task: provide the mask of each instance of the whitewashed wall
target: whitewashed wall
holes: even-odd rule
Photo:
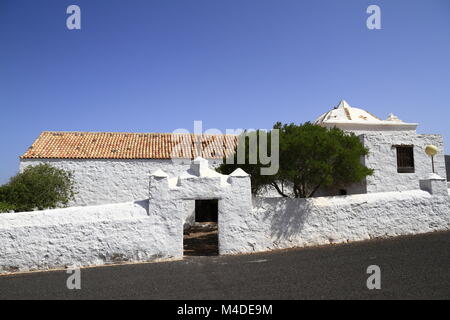
[[[148,261],[162,259],[177,259],[183,257],[183,213],[186,200],[201,198],[219,198],[219,254],[248,253],[278,249],[355,241],[450,229],[450,197],[433,195],[421,190],[307,199],[265,198],[255,198],[252,208],[248,177],[240,175],[226,179],[226,183],[210,177],[203,177],[197,180],[210,188],[202,189],[189,178],[184,186],[177,189],[173,197],[157,188],[153,195],[161,201],[151,203],[147,211],[147,202],[116,204],[19,213],[0,214],[0,272],[12,272],[72,266],[100,265],[117,262]],[[155,177],[154,186],[168,183],[167,179]]]
[[[232,230],[240,226],[235,226],[234,216],[237,212],[246,213],[251,212],[252,204],[251,187],[250,176],[239,168],[229,175],[223,175],[216,172],[208,167],[208,163],[201,159],[195,159],[189,170],[176,177],[169,177],[164,171],[158,171],[152,174],[150,178],[150,187],[149,214],[158,213],[168,219],[173,216],[180,216],[183,222],[187,222],[192,217],[193,206],[194,200],[209,199],[218,199],[218,205],[219,252],[222,252],[222,246],[226,247],[231,246],[236,243],[235,234]]]
[[[97,160],[87,159],[41,159],[37,160],[31,159],[22,159],[20,165],[20,171],[27,166],[43,163],[48,163],[55,167],[73,172],[76,184],[77,194],[74,201],[69,204],[72,206],[81,206],[117,203],[147,199],[148,198],[149,178],[150,173],[160,169],[171,175],[176,176],[188,169],[190,164],[180,164],[174,163],[170,160],[147,159],[141,160],[131,160],[101,159]]]
[[[392,191],[402,191],[419,189],[419,180],[428,176],[432,171],[431,158],[425,154],[424,150],[426,145],[432,144],[438,146],[439,152],[434,158],[435,166],[435,170],[438,175],[444,178],[446,177],[443,136],[439,135],[431,135],[417,134],[412,131],[407,131],[403,132],[372,132],[363,134],[363,144],[370,149],[370,154],[366,157],[365,162],[367,167],[374,169],[374,174],[366,178],[366,187],[368,193]],[[414,145],[414,153],[415,173],[397,173],[397,158],[395,145]]]
[[[355,241],[450,229],[450,200],[445,180],[434,176],[429,178],[429,183],[421,182],[430,192],[419,190],[387,192],[335,197],[324,197],[305,199],[277,198],[256,198],[252,201],[249,176],[239,169],[228,176],[219,174],[208,167],[207,162],[197,158],[186,172],[171,178],[162,169],[148,176],[150,199],[146,201],[30,212],[0,214],[0,272],[10,272],[72,266],[100,265],[111,262],[132,261],[144,261],[162,259],[175,259],[183,257],[183,224],[191,212],[193,199],[219,199],[219,254],[246,253],[278,249]]]
[[[249,176],[240,169],[228,176],[222,175],[209,168],[207,160],[196,160],[181,176],[169,178],[167,174],[159,170],[148,177],[147,191],[151,198],[145,201],[93,206],[75,207],[60,209],[29,212],[0,214],[0,272],[10,272],[47,269],[60,267],[75,266],[102,265],[107,263],[157,260],[183,258],[183,224],[192,212],[193,199],[219,199],[219,223],[223,224],[220,242],[226,244],[234,241],[232,233],[228,230],[235,228],[233,221],[226,220],[230,212],[250,212],[252,207]]]
[[[450,196],[433,196],[427,192],[419,190],[414,191],[397,192],[303,199],[281,198],[255,198],[252,212],[236,211],[228,212],[228,220],[233,222],[233,227],[227,229],[227,237],[235,239],[221,246],[221,254],[247,253],[285,248],[341,243],[377,238],[383,238],[411,234],[416,234],[450,229]]]
[[[424,150],[426,146],[432,144],[438,147],[439,152],[435,157],[435,170],[438,175],[445,178],[446,174],[443,137],[440,135],[422,134],[418,134],[413,130],[403,131],[356,131],[361,141],[365,147],[369,148],[369,155],[365,157],[362,161],[368,168],[374,169],[373,175],[369,176],[361,182],[345,186],[333,186],[319,189],[314,196],[324,196],[339,195],[339,189],[345,189],[348,194],[355,194],[372,193],[392,191],[398,191],[415,190],[420,189],[419,184],[419,180],[424,179],[432,172],[431,158],[425,154]],[[396,145],[414,145],[414,153],[415,173],[397,173],[397,162]]]
[[[102,265],[109,263],[181,258],[183,254],[182,245],[182,222],[180,217],[172,216],[168,219],[157,212],[151,215],[147,214],[148,201],[85,207],[77,207],[42,211],[0,214],[0,272],[10,272],[47,269],[70,266]]]
[[[361,183],[357,183],[344,187],[337,187],[323,188],[317,191],[316,196],[325,196],[338,194],[340,189],[346,189],[349,194],[413,190],[419,189],[419,180],[427,176],[431,171],[431,161],[424,151],[425,145],[434,144],[439,148],[439,152],[435,159],[435,170],[440,176],[446,177],[443,139],[441,135],[428,135],[418,134],[413,130],[405,131],[356,131],[364,145],[369,148],[370,154],[364,159],[365,165],[375,170],[374,174]],[[189,168],[189,163],[181,164],[166,160],[151,159],[137,160],[103,159],[96,160],[88,159],[22,159],[20,165],[21,170],[27,166],[45,162],[57,167],[73,172],[76,181],[77,195],[71,206],[81,206],[114,203],[141,200],[148,198],[148,178],[150,173],[160,169],[170,176],[177,176]],[[414,145],[415,173],[397,173],[396,145]],[[270,187],[261,195],[266,196],[278,196],[278,193]],[[209,160],[210,166],[215,167],[220,160],[213,162]]]

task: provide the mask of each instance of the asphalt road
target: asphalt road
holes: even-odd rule
[[[450,299],[450,231],[430,234],[384,240],[377,240],[348,244],[301,249],[293,249],[267,253],[235,256],[189,257],[182,261],[113,266],[81,269],[81,290],[68,290],[65,283],[69,275],[64,271],[45,272],[0,276],[0,299]],[[368,265],[378,265],[381,269],[381,290],[367,290],[366,281],[369,276],[366,272]]]

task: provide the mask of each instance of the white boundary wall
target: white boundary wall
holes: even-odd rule
[[[365,240],[375,238],[384,238],[401,235],[416,234],[450,229],[450,197],[446,195],[442,196],[432,195],[426,191],[416,190],[415,191],[397,192],[303,199],[279,198],[255,198],[252,213],[244,212],[233,212],[233,217],[229,214],[228,218],[232,220],[234,228],[229,228],[227,237],[232,237],[235,241],[221,247],[221,254],[247,253],[284,248],[299,247]]]
[[[252,201],[249,176],[239,168],[227,177],[210,169],[205,159],[196,159],[188,170],[177,177],[171,177],[160,169],[149,177],[149,200],[116,204],[16,213],[0,214],[0,273],[75,266],[102,265],[108,263],[128,261],[145,261],[163,259],[180,259],[183,255],[183,225],[192,212],[192,201],[198,199],[219,199],[219,254],[249,253],[284,248],[299,247],[380,238],[450,229],[450,199],[445,179],[433,174],[419,183],[425,190],[401,191],[305,199],[277,198],[256,198]]]
[[[174,216],[169,219],[157,215],[147,215],[147,201],[139,203],[133,202],[120,204],[80,207],[30,212],[0,214],[0,272],[8,272],[55,268],[59,267],[101,265],[114,262],[135,261],[181,258],[183,254],[181,220]]]

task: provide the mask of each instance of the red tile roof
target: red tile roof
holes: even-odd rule
[[[55,132],[43,131],[33,144],[20,158],[25,159],[47,159],[52,158],[75,159],[169,159],[173,157],[178,158],[194,158],[200,155],[197,151],[201,149],[201,157],[209,159],[220,159],[234,151],[237,141],[237,135],[208,135],[165,133],[139,133],[73,132]]]

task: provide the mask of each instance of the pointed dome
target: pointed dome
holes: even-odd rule
[[[314,123],[319,125],[323,123],[330,122],[350,121],[355,122],[361,122],[365,123],[374,122],[376,123],[381,121],[381,119],[366,111],[362,109],[351,107],[345,100],[341,100],[338,105],[331,110],[324,114],[319,117]]]
[[[348,104],[346,100],[341,100],[337,106],[336,105],[335,109],[342,108],[351,108],[349,104]]]
[[[399,118],[392,114],[386,120],[382,120],[366,110],[350,106],[345,100],[341,100],[338,105],[329,111],[323,114],[314,121],[314,124],[326,127],[337,127],[343,129],[360,131],[369,130],[416,130],[417,124],[413,123],[405,123],[399,119]]]

